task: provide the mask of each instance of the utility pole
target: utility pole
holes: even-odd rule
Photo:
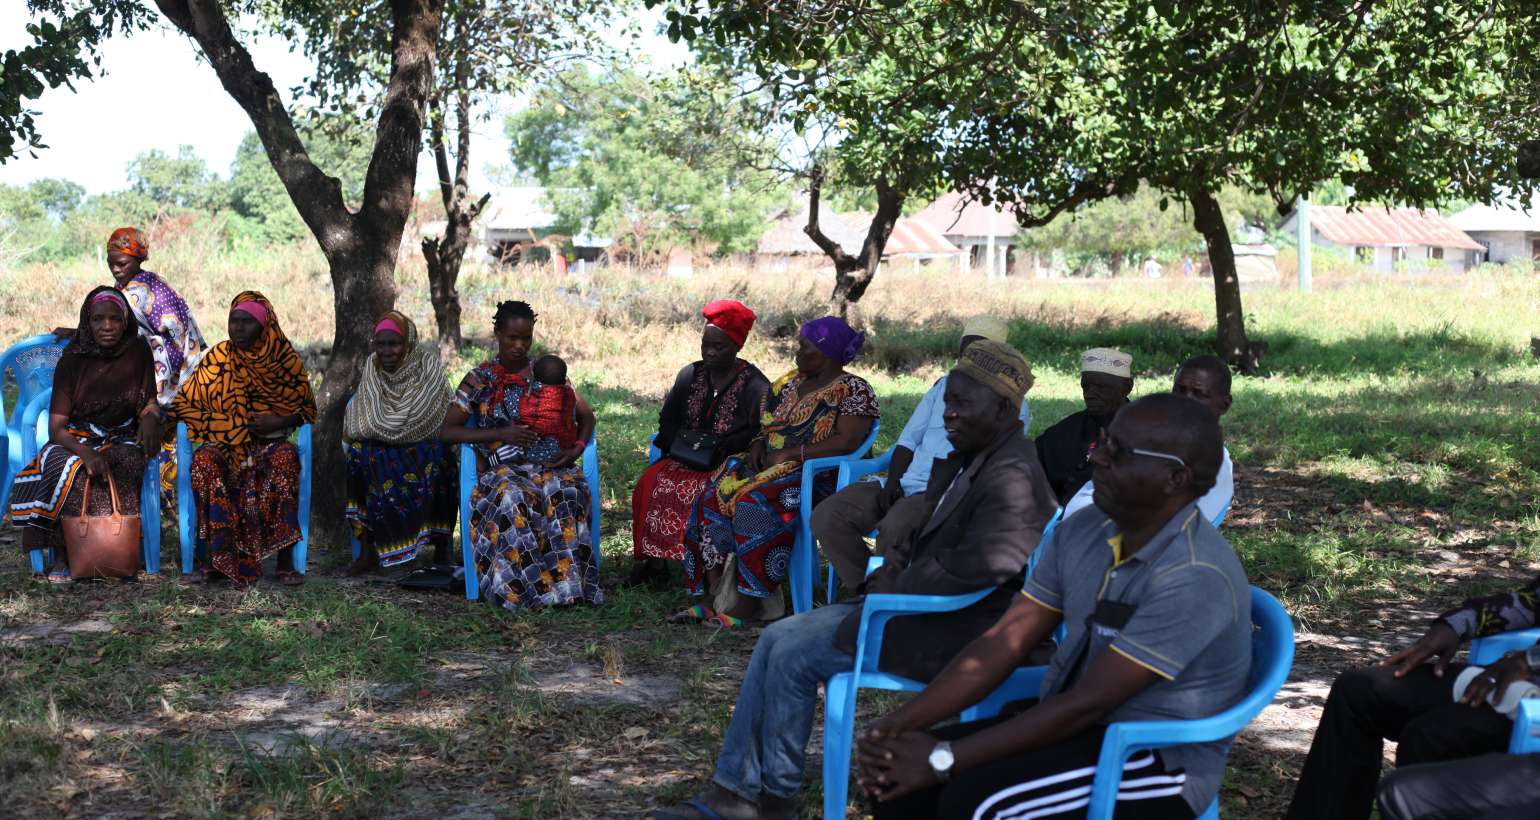
[[[1305,196],[1300,195],[1296,200],[1297,264],[1298,290],[1302,293],[1310,293],[1312,289],[1312,232],[1309,219],[1309,204]]]

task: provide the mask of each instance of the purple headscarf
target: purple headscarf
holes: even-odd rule
[[[801,335],[807,338],[821,353],[843,365],[849,364],[861,350],[865,340],[865,334],[856,331],[840,318],[833,316],[826,316],[804,323],[800,329]]]

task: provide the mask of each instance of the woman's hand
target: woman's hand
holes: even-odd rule
[[[878,800],[887,801],[940,782],[929,762],[929,755],[938,743],[932,735],[919,732],[907,732],[896,735],[886,732],[874,736],[870,731],[863,736],[860,748],[860,785],[870,795]]]
[[[777,465],[797,460],[798,451],[789,449],[782,449],[769,452],[763,457],[763,469],[768,469]]]
[[[256,435],[263,438],[272,437],[294,426],[294,415],[282,416],[258,413],[253,416],[249,425],[250,431]]]
[[[158,412],[148,412],[141,415],[138,434],[138,440],[146,458],[153,459],[161,449],[163,442],[163,438],[160,418]]]
[[[493,440],[500,441],[527,449],[538,441],[539,437],[529,428],[523,425],[510,425],[504,427],[486,428],[487,432],[493,435]]]
[[[1500,702],[1511,684],[1528,678],[1531,671],[1522,652],[1510,652],[1498,661],[1486,667],[1485,671],[1469,684],[1460,702],[1473,707],[1489,706],[1489,699],[1494,702]]]
[[[764,470],[769,465],[765,464],[767,444],[763,438],[755,438],[743,460],[743,464],[751,473],[756,474]]]
[[[573,466],[580,460],[586,447],[582,445],[578,445],[568,449],[560,451],[555,459],[549,466],[556,468],[565,468]]]
[[[99,451],[89,450],[79,455],[83,466],[91,478],[105,480],[109,478],[110,472],[110,467],[106,459]]]
[[[1431,658],[1433,659],[1433,673],[1435,677],[1442,678],[1450,658],[1458,651],[1460,644],[1459,637],[1448,623],[1438,619],[1416,643],[1381,662],[1380,666],[1395,666],[1394,677],[1401,678]]]

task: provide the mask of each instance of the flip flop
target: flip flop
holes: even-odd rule
[[[689,624],[703,622],[716,617],[717,613],[710,608],[698,604],[667,617],[666,622],[672,624]]]
[[[652,813],[653,820],[723,820],[722,816],[700,799],[693,799],[672,808],[685,808],[695,811],[694,815],[682,814],[676,811],[666,810]]]
[[[50,569],[46,577],[48,583],[58,586],[67,585],[73,581],[67,569]]]
[[[282,570],[276,573],[277,582],[285,586],[299,586],[304,584],[304,576],[294,570]]]
[[[713,628],[724,629],[734,629],[741,628],[747,623],[745,619],[728,615],[724,613],[715,613],[710,617],[703,619],[702,623]]]

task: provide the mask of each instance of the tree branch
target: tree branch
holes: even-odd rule
[[[223,87],[247,113],[267,153],[268,158],[302,218],[327,254],[344,249],[354,222],[343,202],[340,180],[324,173],[310,158],[270,77],[256,68],[249,52],[236,38],[218,0],[154,0],[163,14],[176,28],[196,42],[216,72]]]
[[[822,232],[819,222],[821,188],[824,176],[822,168],[816,167],[809,173],[809,204],[808,221],[804,229],[805,234],[839,266],[851,258],[840,245],[829,238]]]

